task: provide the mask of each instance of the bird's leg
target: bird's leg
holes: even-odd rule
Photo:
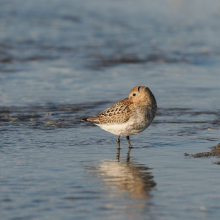
[[[127,142],[128,140],[129,148],[133,148],[130,142],[129,136],[126,136]]]
[[[118,147],[119,150],[120,148],[120,134],[117,139],[116,139]]]

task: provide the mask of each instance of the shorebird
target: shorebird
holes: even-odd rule
[[[153,94],[148,87],[142,86],[135,86],[130,92],[128,98],[122,100],[116,103],[111,107],[106,109],[97,115],[96,116],[82,119],[83,120],[92,123],[113,134],[118,135],[117,140],[117,144],[119,150],[120,148],[120,136],[126,136],[129,146],[129,148],[133,148],[132,147],[129,136],[137,134],[143,131],[150,125],[154,118],[156,114],[157,109],[157,105],[156,100]]]

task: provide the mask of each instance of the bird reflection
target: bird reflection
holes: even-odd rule
[[[117,147],[117,151],[116,158],[119,163],[120,160],[120,150],[122,149],[118,148]],[[130,160],[130,153],[132,148],[128,148],[127,157],[127,162],[131,161]]]
[[[99,173],[103,180],[109,188],[116,191],[116,193],[121,192],[119,193],[128,192],[130,197],[139,198],[146,198],[150,197],[150,192],[156,185],[153,179],[153,177],[150,171],[151,169],[142,164],[138,164],[137,162],[130,160],[130,151],[128,151],[127,158],[121,161],[117,160],[107,160],[101,161],[101,164],[95,168]],[[120,150],[119,152],[118,151],[120,157]]]

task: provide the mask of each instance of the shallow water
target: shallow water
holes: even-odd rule
[[[195,0],[191,1],[171,0],[157,1],[99,1],[93,0],[85,2],[65,0],[45,1],[18,1],[1,1],[0,16],[0,151],[0,183],[1,219],[150,219],[218,219],[220,212],[219,166],[215,164],[220,158],[196,158],[184,157],[185,152],[190,154],[206,151],[219,143],[220,107],[220,61],[219,63],[220,35],[220,1]],[[158,114],[150,127],[142,133],[131,137],[133,148],[129,159],[126,138],[121,139],[122,150],[118,161],[115,136],[80,120],[84,117],[96,114],[127,96],[130,89],[137,85],[145,85],[150,87],[158,102]]]

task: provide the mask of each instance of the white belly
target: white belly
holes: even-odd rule
[[[104,130],[105,130],[116,135],[124,136],[128,136],[140,133],[141,132],[147,128],[150,124],[152,122],[147,122],[139,123],[138,126],[135,126],[134,123],[132,123],[128,121],[128,122],[120,124],[96,124],[99,126]]]
[[[107,131],[116,135],[120,135],[126,131],[128,126],[127,124],[129,123],[124,123],[122,124],[98,124],[98,127],[99,125],[102,129]]]

